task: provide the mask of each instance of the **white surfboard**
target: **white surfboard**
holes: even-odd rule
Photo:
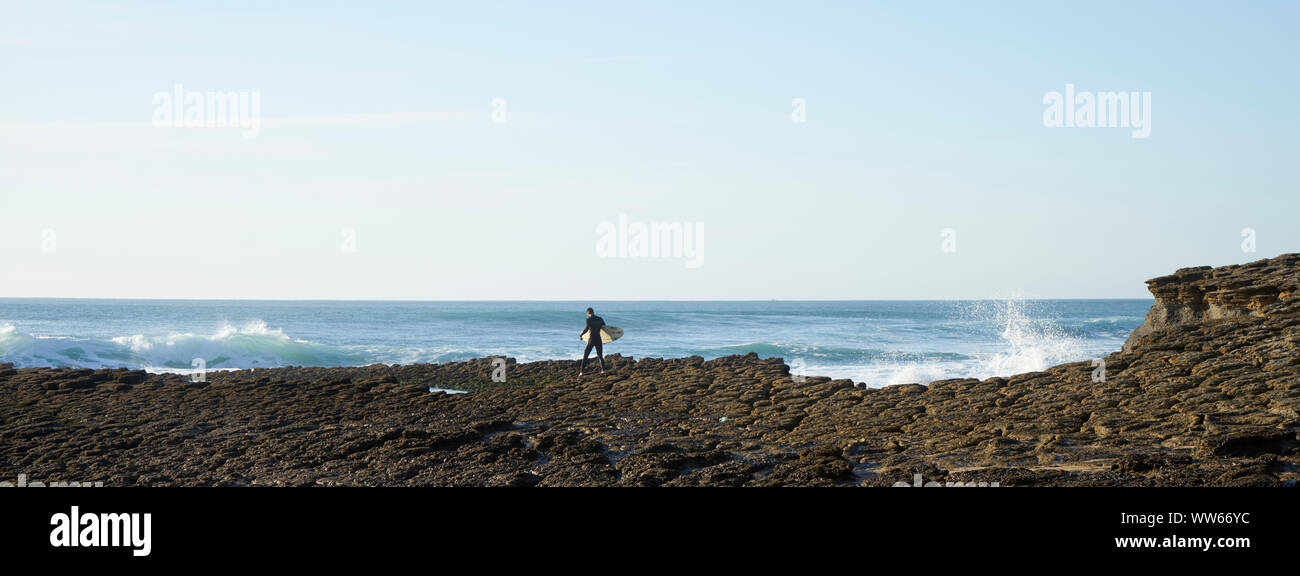
[[[601,343],[608,343],[618,339],[623,335],[623,330],[620,328],[607,325],[601,328]],[[582,341],[588,341],[592,333],[588,332],[582,336]]]

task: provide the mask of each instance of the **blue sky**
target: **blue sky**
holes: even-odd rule
[[[751,299],[1144,297],[1143,280],[1186,266],[1243,262],[1300,250],[1296,151],[1300,4],[1253,2],[919,3],[421,2],[5,3],[0,30],[0,257],[4,263],[2,296],[206,298],[512,299]],[[255,139],[231,129],[167,129],[152,126],[153,96],[178,84],[195,91],[257,91],[263,126]],[[1042,123],[1045,92],[1080,90],[1151,92],[1151,137],[1137,140],[1124,128],[1048,129]],[[635,221],[703,223],[704,265],[692,270],[676,259],[601,258],[596,227],[623,214]],[[1242,252],[1242,229],[1256,230],[1256,253]],[[941,251],[941,230],[956,231],[956,252]],[[790,119],[795,97],[806,101],[806,123]],[[356,252],[339,249],[342,230],[355,231]],[[491,121],[496,98],[505,99],[506,123]]]

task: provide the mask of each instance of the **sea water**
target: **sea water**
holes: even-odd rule
[[[1140,324],[1152,300],[1136,300],[616,302],[425,302],[0,299],[0,360],[17,366],[124,367],[160,372],[189,372],[199,357],[207,370],[296,366],[344,366],[446,362],[486,356],[510,356],[522,361],[581,358],[583,343],[578,339],[589,304],[609,324],[625,329],[625,337],[605,346],[605,352],[637,357],[716,357],[754,352],[763,357],[780,357],[807,374],[846,378],[871,386],[962,377],[982,378],[1038,370],[1060,363],[1098,358],[1118,350],[1129,333]]]

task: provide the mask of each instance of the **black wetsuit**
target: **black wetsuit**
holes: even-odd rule
[[[586,319],[586,327],[582,334],[590,334],[585,348],[582,362],[580,366],[580,373],[584,370],[587,359],[593,348],[596,350],[602,372],[605,368],[603,357],[603,346],[601,328],[605,326],[603,319],[598,316],[592,315]]]

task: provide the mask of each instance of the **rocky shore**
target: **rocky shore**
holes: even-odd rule
[[[456,485],[525,486],[577,485],[684,486],[870,485],[923,482],[1013,485],[1295,485],[1300,471],[1300,253],[1237,266],[1189,268],[1147,282],[1156,300],[1143,325],[1100,367],[1084,361],[1004,378],[953,380],[872,389],[844,380],[810,377],[797,382],[782,360],[737,355],[714,360],[611,357],[612,372],[578,379],[576,361],[508,362],[506,383],[493,383],[491,359],[435,365],[271,369],[209,373],[206,382],[129,370],[17,369],[0,363],[0,480],[99,481],[107,485]],[[469,394],[430,393],[429,388],[472,390]]]

